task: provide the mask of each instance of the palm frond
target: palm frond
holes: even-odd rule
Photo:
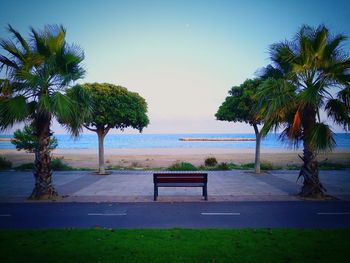
[[[0,61],[1,65],[0,66],[0,70],[4,67],[8,68],[7,69],[7,70],[11,70],[15,69],[13,70],[19,69],[19,65],[16,62],[16,61],[10,59],[2,55],[0,55]]]
[[[14,74],[17,80],[24,84],[24,88],[34,95],[35,95],[37,89],[35,88],[43,86],[46,84],[47,86],[47,84],[46,80],[41,77],[41,76],[31,72],[24,69],[18,69]]]
[[[315,36],[313,43],[313,48],[315,55],[316,62],[324,59],[324,53],[327,46],[328,36],[329,34],[328,29],[323,26],[320,30],[318,30]]]
[[[70,96],[57,92],[52,96],[52,100],[54,107],[55,112],[54,113],[56,117],[60,124],[64,126],[73,136],[78,136],[80,131],[82,131],[82,126],[84,119],[87,115],[86,111],[88,111],[83,107],[79,107],[83,104],[79,104],[78,101],[73,100]]]
[[[74,110],[73,112],[74,105],[74,101],[73,101],[67,96],[57,91],[51,95],[52,110],[58,118],[64,120],[74,118]]]
[[[35,49],[37,53],[46,58],[50,56],[50,52],[45,42],[45,38],[41,36],[39,32],[38,32],[33,28],[31,28],[32,38],[32,43],[34,47],[34,51]]]
[[[323,90],[320,90],[320,85],[311,85],[301,91],[297,96],[298,96],[298,100],[300,104],[300,107],[304,107],[306,105],[311,105],[315,108],[320,108],[318,107],[322,106],[322,99],[323,99],[320,93]]]
[[[261,80],[265,80],[269,78],[277,79],[281,79],[284,78],[284,74],[281,70],[281,69],[276,68],[271,65],[269,65],[260,69],[255,73]]]
[[[72,53],[69,53],[65,54],[62,60],[61,66],[61,70],[62,82],[61,86],[65,86],[70,84],[70,82],[75,81],[81,78],[85,75],[85,71],[83,67],[82,68],[80,64],[84,58],[84,54],[78,55],[76,55]]]
[[[30,110],[27,103],[25,98],[22,96],[17,96],[13,97],[7,98],[0,100],[0,130],[3,130],[7,128],[7,127],[11,127],[16,123],[26,120],[29,116],[30,114]]]
[[[327,103],[325,107],[328,117],[332,118],[336,124],[343,126],[345,130],[346,130],[350,129],[350,107],[341,101],[336,99],[330,99]]]
[[[307,36],[303,35],[301,35],[299,41],[300,48],[298,56],[298,59],[300,59],[298,64],[301,65],[306,65],[311,66],[313,61],[313,57],[312,54],[314,53],[312,40]]]
[[[281,43],[277,43],[270,46],[269,51],[271,60],[274,62],[275,67],[279,69],[285,74],[289,73],[291,71],[292,67],[291,63],[295,60],[296,54],[295,56],[294,52],[290,46],[290,43],[286,42],[279,42]]]
[[[68,131],[74,136],[78,136],[81,131],[83,127],[83,123],[87,121],[91,117],[92,113],[92,99],[90,93],[88,92],[79,85],[75,85],[75,86],[67,90],[66,94],[74,103],[71,108],[72,114],[70,117],[66,118],[59,117],[57,118],[61,125],[63,125],[66,129]]]
[[[348,57],[344,57],[344,60],[335,60],[329,61],[329,63],[324,67],[325,77],[325,81],[331,85],[340,86],[346,86],[350,85],[350,58]]]
[[[346,107],[350,108],[350,85],[346,87],[345,88],[338,92],[337,97],[341,102],[345,104]]]
[[[339,55],[339,48],[342,42],[343,42],[348,38],[344,35],[340,34],[331,39],[329,39],[324,51],[324,59],[327,60],[333,59]]]
[[[299,42],[300,38],[305,36],[310,38],[313,37],[314,33],[314,29],[310,26],[306,24],[305,24],[301,25],[301,26],[299,30],[296,34],[293,40],[295,42]]]
[[[264,125],[262,129],[262,133],[265,137],[270,130],[276,130],[286,125],[287,125],[291,112],[295,112],[295,87],[289,83],[282,79],[277,80],[272,78],[269,78],[260,85],[256,96],[257,96],[258,103],[256,108],[257,114],[258,112],[260,118],[264,120]]]
[[[78,122],[83,123],[85,119],[89,118],[92,114],[93,110],[93,102],[91,94],[85,89],[80,85],[75,85],[75,86],[71,88],[66,91],[66,95],[73,101],[76,103],[73,108],[75,119],[79,120],[78,121]]]
[[[322,123],[315,123],[312,128],[312,129],[310,133],[311,134],[305,135],[308,142],[315,150],[319,152],[326,151],[331,151],[336,145],[333,132],[327,124],[320,122]]]
[[[17,47],[15,43],[14,43],[10,40],[3,40],[3,38],[0,42],[0,46],[6,51],[23,63],[25,59],[25,54]]]
[[[52,54],[60,51],[63,47],[64,49],[65,43],[66,31],[62,25],[61,26],[55,25],[47,25],[46,27],[45,25],[44,33],[42,33],[42,37],[45,38],[45,43]]]
[[[284,128],[280,134],[279,139],[289,147],[292,148],[299,148],[300,145],[303,139],[303,136],[302,129],[293,129],[292,124],[293,123],[287,122]]]
[[[16,31],[9,23],[8,26],[8,31],[14,35],[17,40],[21,45],[26,52],[27,53],[31,52],[30,51],[30,48],[28,43],[27,42],[18,31]]]
[[[262,136],[265,137],[268,133],[272,131],[276,132],[279,128],[283,127],[284,125],[283,123],[277,122],[273,119],[268,119],[270,120],[265,119],[264,122],[263,126],[260,131]]]
[[[51,99],[49,95],[42,95],[39,97],[38,106],[38,111],[40,112],[44,112],[52,114],[54,109],[54,105],[52,103]]]

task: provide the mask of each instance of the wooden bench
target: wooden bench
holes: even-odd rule
[[[206,200],[208,200],[207,189],[207,182],[208,180],[207,173],[153,173],[154,189],[154,201],[156,201],[158,196],[158,187],[202,187],[202,194]]]

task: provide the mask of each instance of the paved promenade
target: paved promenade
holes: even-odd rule
[[[68,202],[153,202],[153,182],[152,171],[114,171],[109,175],[96,175],[88,171],[69,171],[65,172],[54,172],[53,178],[56,189],[64,198],[59,201]],[[296,196],[303,181],[296,182],[299,170],[276,170],[260,175],[256,175],[248,171],[232,170],[234,171],[218,171],[208,172],[208,189],[209,201],[293,201],[301,200]],[[30,194],[34,184],[32,172],[20,172],[10,171],[8,172],[0,172],[0,202],[18,202],[25,201]],[[341,200],[350,200],[350,169],[335,171],[320,171],[320,177],[329,194]],[[201,188],[160,188],[158,202],[205,202],[201,196]]]

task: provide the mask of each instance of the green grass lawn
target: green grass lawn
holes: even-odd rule
[[[348,262],[349,257],[350,229],[342,230],[285,230],[281,229],[237,230],[225,230],[209,229],[201,230],[181,229],[159,230],[107,230],[103,229],[75,230],[0,230],[0,248],[1,262],[115,262],[261,262]]]

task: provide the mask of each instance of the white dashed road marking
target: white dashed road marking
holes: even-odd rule
[[[128,214],[124,213],[88,213],[88,216],[125,216]]]
[[[316,214],[318,215],[350,215],[350,212],[320,212],[318,213]]]
[[[241,214],[239,213],[233,213],[217,212],[211,212],[213,213],[208,212],[205,212],[201,213],[201,215],[206,216],[238,216]]]

